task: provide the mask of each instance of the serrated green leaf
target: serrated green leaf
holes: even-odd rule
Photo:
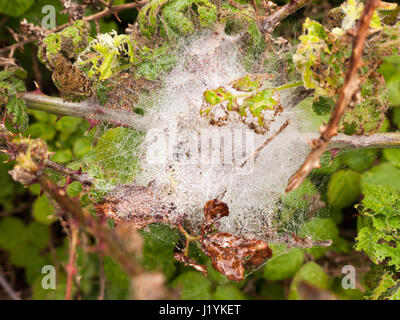
[[[380,296],[384,294],[385,292],[396,284],[396,280],[395,282],[392,277],[389,273],[385,273],[380,280],[378,285],[374,290],[372,293],[371,298],[371,299],[376,300],[378,300]]]
[[[11,122],[14,128],[19,130],[21,131],[25,131],[28,126],[28,114],[26,106],[25,101],[14,96],[10,97],[9,96],[8,102],[6,106],[7,113],[11,118]]]
[[[312,107],[314,112],[318,115],[325,115],[331,112],[335,104],[332,98],[320,96],[316,99],[318,100],[314,100],[313,103]]]
[[[178,232],[168,226],[160,224],[153,224],[140,231],[140,232],[144,239],[144,243],[142,253],[142,263],[146,269],[151,270],[162,271],[168,279],[172,276],[175,270],[175,263],[176,261],[173,257],[175,246],[179,238]]]

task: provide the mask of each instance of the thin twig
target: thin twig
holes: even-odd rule
[[[299,9],[312,1],[313,0],[291,0],[289,3],[277,9],[270,15],[265,19],[261,21],[260,26],[260,31],[263,33],[269,33],[273,31],[280,21],[292,14]]]
[[[0,285],[12,300],[21,300],[20,298],[13,289],[3,275],[0,272]]]
[[[320,137],[311,141],[312,150],[301,167],[290,179],[285,192],[288,192],[298,188],[311,171],[312,169],[320,167],[319,161],[321,156],[327,148],[330,140],[333,136],[337,135],[338,127],[340,121],[343,114],[359,88],[360,81],[357,75],[359,69],[362,63],[362,55],[365,41],[368,35],[369,27],[374,11],[380,5],[380,0],[368,0],[365,5],[362,15],[358,23],[356,35],[353,40],[353,47],[346,74],[344,83],[337,103],[328,124],[320,129]]]
[[[258,156],[262,149],[263,149],[290,124],[290,121],[288,120],[284,122],[280,128],[276,131],[263,143],[258,147],[256,149],[240,166],[239,164],[239,168],[243,168],[250,159],[254,158],[254,160],[256,160]]]

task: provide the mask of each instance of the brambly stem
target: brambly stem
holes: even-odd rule
[[[313,0],[291,0],[289,3],[277,9],[270,15],[265,19],[261,21],[260,25],[259,27],[261,32],[264,33],[272,32],[278,24],[281,21],[296,11],[312,1]]]
[[[382,133],[378,133],[368,136],[351,136],[340,134],[332,138],[329,143],[328,149],[343,148],[363,149],[368,148],[400,148],[400,132],[386,132]]]
[[[148,119],[144,116],[140,116],[132,112],[124,110],[117,110],[105,108],[100,106],[94,102],[90,102],[86,101],[77,103],[65,102],[60,98],[51,97],[44,95],[25,93],[20,96],[26,101],[28,109],[39,110],[55,114],[61,116],[70,116],[98,121],[102,123],[125,127],[139,131],[145,132],[148,127]],[[365,148],[400,148],[400,132],[390,132],[373,134],[369,136],[350,136],[341,134],[332,138],[329,144],[329,148],[352,148],[356,149]],[[300,82],[296,82],[276,88],[282,90],[300,86]],[[303,133],[304,140],[314,138],[317,133]]]
[[[139,131],[146,131],[146,126],[147,120],[142,116],[137,115],[133,112],[125,110],[118,110],[105,108],[97,104],[96,102],[88,100],[79,103],[69,102],[65,102],[60,98],[40,94],[28,93],[24,93],[19,95],[20,98],[24,99],[28,108],[35,110],[43,111],[61,116],[71,116],[86,119],[93,122],[105,123],[117,126],[125,127]]]

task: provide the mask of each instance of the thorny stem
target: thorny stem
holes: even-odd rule
[[[268,33],[273,31],[280,21],[281,21],[299,9],[312,1],[313,0],[291,0],[289,3],[281,7],[276,10],[270,15],[260,23],[260,31],[263,33]]]
[[[37,175],[37,180],[44,190],[57,202],[61,209],[70,214],[73,219],[74,219],[90,233],[99,240],[99,243],[104,244],[105,249],[110,256],[113,257],[130,276],[135,276],[142,272],[141,267],[136,263],[134,261],[121,242],[120,238],[116,236],[114,232],[108,228],[98,220],[93,217],[86,209],[82,208],[79,202],[75,199],[69,198],[66,194],[64,189],[53,184],[46,173],[42,172]]]
[[[69,261],[67,267],[66,265],[67,276],[66,291],[66,295],[65,299],[67,300],[71,300],[71,296],[73,284],[73,280],[74,276],[76,273],[75,260],[76,262],[76,249],[78,242],[79,226],[75,220],[71,218],[69,224],[70,228],[69,255]]]
[[[347,107],[351,102],[359,89],[360,81],[357,75],[359,69],[362,63],[362,55],[365,41],[368,35],[370,23],[375,9],[380,5],[380,0],[367,0],[362,14],[357,26],[356,35],[353,40],[353,48],[348,65],[344,83],[338,100],[335,108],[327,125],[320,129],[320,137],[311,141],[311,145],[312,149],[303,164],[291,178],[286,188],[286,192],[297,189],[308,175],[312,169],[320,167],[319,160],[321,156],[328,147],[330,139],[336,135],[341,118]]]
[[[87,173],[84,173],[78,170],[73,170],[65,167],[57,163],[50,160],[47,160],[45,164],[46,168],[54,171],[64,175],[66,178],[70,178],[71,180],[80,182],[83,185],[89,185],[93,184],[93,180],[91,179]]]
[[[369,136],[349,136],[342,134],[340,134],[330,140],[328,146],[329,149],[336,148],[352,148],[356,149],[375,148],[400,148],[400,132],[385,132],[383,133],[379,133],[373,134]]]
[[[60,98],[52,97],[29,93],[25,93],[20,96],[25,99],[28,108],[47,112],[62,116],[72,116],[80,118],[96,120],[106,123],[145,132],[148,122],[147,118],[125,110],[115,110],[102,107],[95,103],[86,101],[78,103],[65,102]],[[369,136],[354,136],[340,135],[334,138],[328,143],[328,148],[367,148],[400,147],[400,133],[377,133]],[[75,180],[88,185],[91,181],[88,177],[77,172],[63,167],[51,161],[47,161],[46,165],[51,169],[58,172],[66,174]],[[312,132],[303,134],[305,138],[312,138]],[[286,86],[294,87],[298,83],[293,83]]]
[[[116,110],[102,107],[92,100],[89,99],[79,103],[69,102],[65,102],[60,98],[52,97],[45,95],[29,93],[23,93],[18,96],[24,99],[28,108],[47,112],[63,116],[72,116],[89,120],[94,121],[102,122],[117,126],[121,126],[140,131],[146,131],[146,122],[145,118],[129,111],[123,110]]]

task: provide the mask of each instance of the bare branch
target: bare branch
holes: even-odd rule
[[[110,124],[117,126],[121,126],[141,131],[146,131],[146,123],[148,122],[145,118],[127,110],[116,110],[102,107],[92,100],[89,99],[79,103],[65,102],[60,98],[58,98],[39,94],[27,93],[22,93],[19,97],[24,99],[29,109],[39,110],[63,116],[72,116],[93,121],[97,121]]]
[[[284,6],[281,7],[276,10],[270,15],[260,23],[260,31],[263,33],[272,32],[280,21],[292,14],[299,9],[312,1],[313,0],[291,0],[289,3]]]
[[[368,0],[365,5],[362,15],[358,23],[356,35],[353,40],[353,47],[351,56],[348,65],[344,83],[337,103],[328,124],[320,129],[320,137],[311,141],[312,150],[306,159],[304,163],[294,175],[290,179],[285,192],[288,192],[298,188],[311,171],[312,169],[320,167],[319,160],[324,151],[327,149],[330,139],[337,134],[338,126],[342,116],[352,99],[359,89],[360,81],[357,74],[362,62],[362,55],[365,41],[368,35],[369,27],[374,11],[380,5],[380,0]]]
[[[270,137],[259,146],[256,149],[252,154],[248,156],[246,160],[241,164],[240,163],[239,168],[243,168],[245,165],[249,160],[254,158],[254,160],[256,160],[262,150],[263,149],[274,139],[290,124],[290,121],[288,120],[284,122],[278,130],[273,133]]]
[[[331,139],[328,146],[329,149],[336,148],[352,148],[356,149],[373,148],[400,148],[400,132],[385,132],[383,133],[378,133],[368,136],[350,136],[341,134]]]
[[[0,272],[0,285],[12,300],[21,300],[20,298],[15,292],[3,275]]]

